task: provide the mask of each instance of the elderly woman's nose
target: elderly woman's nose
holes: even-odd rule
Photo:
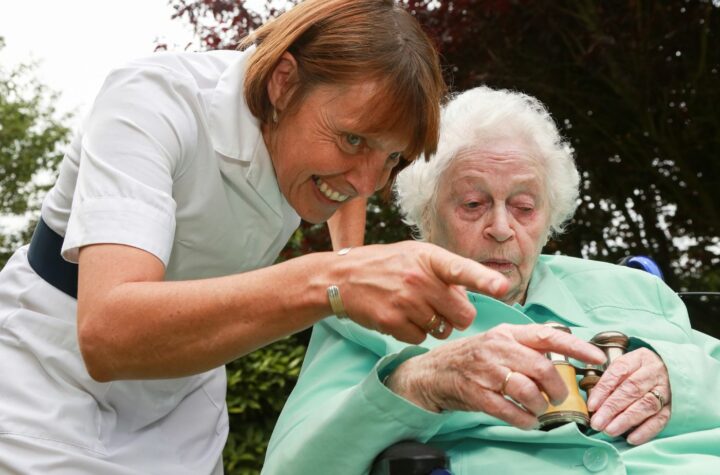
[[[495,205],[489,214],[488,218],[489,220],[485,229],[486,235],[498,242],[503,242],[509,240],[514,235],[514,231],[510,225],[508,213],[504,206],[499,206]]]

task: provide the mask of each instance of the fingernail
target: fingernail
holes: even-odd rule
[[[491,282],[490,287],[491,292],[494,294],[498,294],[504,282],[500,279],[495,279],[495,280]]]
[[[595,412],[597,403],[597,399],[598,398],[593,395],[591,395],[587,402],[587,407],[589,412]]]
[[[550,403],[555,406],[557,406],[561,404],[566,401],[569,396],[569,393],[566,393],[565,395],[560,398],[549,398]]]
[[[595,430],[599,432],[602,431],[607,423],[606,417],[604,415],[600,415],[596,414],[591,420],[591,427]]]
[[[604,432],[608,435],[612,437],[614,437],[618,435],[620,435],[621,431],[619,429],[619,425],[617,421],[613,421],[605,427],[603,431]]]

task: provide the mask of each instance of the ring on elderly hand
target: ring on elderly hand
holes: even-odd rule
[[[653,389],[648,392],[653,395],[658,401],[660,405],[658,409],[658,411],[662,409],[665,405],[665,401],[663,397],[657,389]]]
[[[346,311],[343,304],[340,294],[339,288],[335,285],[330,285],[327,289],[327,293],[330,305],[333,312],[338,318],[342,319],[349,318],[349,316]]]
[[[443,334],[444,334],[446,327],[446,321],[445,319],[441,317],[437,317],[439,321],[439,323],[436,327],[429,331],[429,333],[435,337],[437,337]]]
[[[515,372],[511,370],[507,373],[507,374],[504,380],[500,389],[500,393],[503,397],[507,397],[505,390],[510,379]]]
[[[425,325],[425,328],[427,332],[432,332],[439,326],[440,322],[440,321],[439,317],[435,314],[432,315],[432,316]]]

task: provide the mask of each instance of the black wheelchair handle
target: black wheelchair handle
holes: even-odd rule
[[[443,450],[415,441],[402,441],[387,448],[376,457],[369,475],[451,475],[449,468],[450,463],[449,458]]]

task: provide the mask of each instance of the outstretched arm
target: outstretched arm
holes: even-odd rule
[[[501,275],[476,263],[429,244],[413,242],[402,242],[397,244],[360,247],[343,256],[330,252],[310,254],[262,269],[223,277],[190,281],[164,281],[163,263],[150,253],[130,246],[103,244],[82,247],[79,260],[78,327],[80,347],[90,374],[98,380],[163,378],[184,376],[212,369],[289,334],[296,332],[332,314],[326,291],[330,283],[339,286],[347,313],[356,323],[410,343],[421,343],[427,336],[426,321],[441,309],[449,328],[468,328],[476,315],[462,288],[478,288],[495,295],[503,293],[508,283]],[[439,337],[446,338],[450,332],[446,331]]]

